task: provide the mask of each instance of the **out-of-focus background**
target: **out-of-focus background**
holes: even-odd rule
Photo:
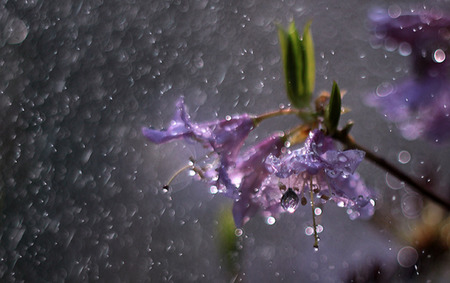
[[[449,10],[449,1],[381,1],[377,6],[371,1],[278,1],[234,1],[206,0],[196,1],[90,0],[84,1],[0,0],[0,277],[2,282],[84,282],[98,280],[104,282],[228,282],[233,278],[220,247],[221,211],[231,208],[231,200],[219,195],[212,195],[207,185],[181,174],[174,182],[170,192],[161,189],[174,172],[187,163],[190,156],[198,158],[203,152],[198,146],[180,141],[157,146],[149,143],[141,134],[141,126],[166,127],[173,115],[175,101],[183,94],[194,121],[207,121],[238,113],[260,114],[288,104],[285,93],[276,24],[286,25],[294,19],[300,29],[310,19],[316,48],[317,90],[330,90],[334,79],[347,93],[342,102],[353,110],[342,119],[356,121],[352,133],[358,141],[414,176],[438,187],[449,183],[449,147],[403,139],[395,125],[387,122],[374,110],[364,105],[364,97],[383,83],[400,81],[411,72],[409,58],[399,54],[397,47],[371,44],[366,18],[371,9],[380,8],[395,12],[412,10]],[[371,221],[350,220],[345,210],[332,203],[323,206],[318,221],[322,228],[319,252],[313,249],[313,237],[306,235],[305,229],[312,225],[311,208],[301,207],[292,215],[284,215],[270,226],[263,217],[255,217],[245,226],[239,240],[239,277],[246,282],[360,282],[389,280],[399,282],[441,282],[450,277],[449,263],[450,225],[443,212],[380,169],[364,161],[358,171],[378,193],[376,214]],[[287,130],[297,122],[294,118],[284,117],[265,122],[249,138],[248,145],[276,130]]]

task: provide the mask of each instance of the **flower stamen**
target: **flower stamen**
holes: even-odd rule
[[[319,238],[317,232],[316,226],[315,213],[314,196],[312,187],[313,185],[312,176],[310,179],[310,200],[312,209],[313,221],[313,225],[314,235],[315,241],[313,246],[317,251],[319,248],[318,244]]]

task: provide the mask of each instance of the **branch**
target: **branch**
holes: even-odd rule
[[[349,149],[357,149],[366,152],[366,157],[371,161],[377,165],[393,175],[398,179],[403,181],[418,192],[444,207],[448,210],[450,210],[450,204],[449,200],[441,198],[433,192],[427,189],[421,184],[384,159],[376,155],[372,152],[360,145],[355,142],[354,138],[348,135],[347,131],[337,131],[333,136],[333,138],[339,141],[343,144]]]

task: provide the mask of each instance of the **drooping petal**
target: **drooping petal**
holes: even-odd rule
[[[157,130],[149,128],[144,127],[142,130],[143,135],[149,139],[152,142],[156,144],[160,144],[176,139],[184,138],[193,136],[192,126],[189,115],[186,111],[184,103],[184,98],[180,97],[176,103],[176,109],[174,117],[169,126],[166,130]]]
[[[263,182],[270,173],[266,165],[266,159],[269,155],[276,156],[280,154],[286,140],[284,136],[277,134],[268,138],[250,149],[239,158],[236,164],[236,168],[231,170],[229,174],[231,180],[238,180],[239,199],[234,203],[233,210],[233,214],[236,226],[240,227],[261,209],[260,205],[253,200],[260,189]]]
[[[367,218],[373,215],[374,211],[374,201],[375,195],[372,190],[367,187],[358,173],[355,173],[346,177],[342,176],[328,181],[332,193],[331,198],[340,206],[346,206],[349,210],[349,215],[352,220],[359,217],[363,218]]]
[[[142,133],[151,141],[156,144],[167,142],[175,139],[186,138],[190,138],[203,144],[204,146],[209,147],[219,154],[223,153],[229,155],[229,159],[235,158],[249,133],[254,127],[254,118],[246,114],[227,119],[204,123],[195,123],[191,122],[190,117],[186,110],[183,97],[176,102],[176,111],[173,119],[170,124],[169,128],[165,130],[156,130],[148,128],[143,128]]]

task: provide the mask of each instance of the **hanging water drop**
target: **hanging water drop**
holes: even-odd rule
[[[288,189],[283,195],[281,199],[281,205],[284,209],[290,213],[294,213],[297,208],[299,204],[299,199],[298,195],[294,192],[292,188],[288,188]]]

